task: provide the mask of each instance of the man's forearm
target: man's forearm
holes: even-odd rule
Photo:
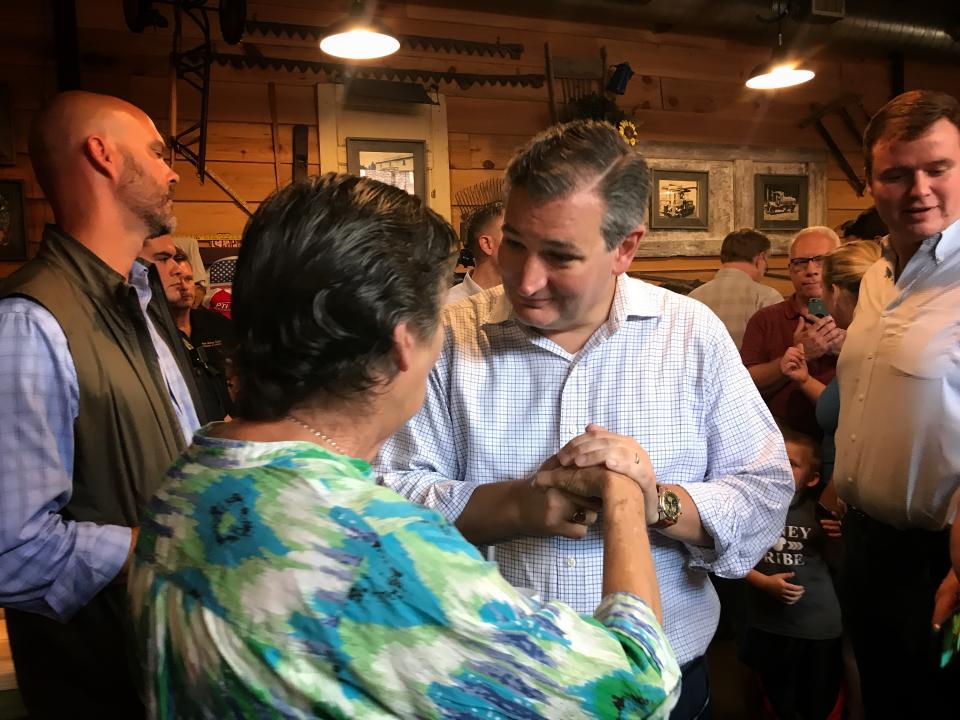
[[[129,557],[131,545],[131,529],[127,527],[61,520],[58,514],[56,524],[46,523],[43,527],[27,526],[22,531],[38,534],[17,547],[0,549],[0,604],[66,621],[120,573]]]
[[[749,373],[755,384],[762,394],[778,389],[778,385],[784,383],[787,379],[780,370],[781,357],[770,361],[751,366],[747,368]]]
[[[472,494],[463,511],[457,519],[455,525],[467,540],[476,545],[489,544],[506,541],[522,533],[520,520],[518,495],[521,484],[528,485],[529,480],[516,480],[479,485]]]
[[[680,501],[682,513],[677,523],[670,527],[659,530],[663,535],[688,544],[703,547],[713,547],[714,543],[713,537],[709,535],[703,527],[698,509],[693,499],[683,487],[678,485],[664,485],[664,487],[677,494]]]

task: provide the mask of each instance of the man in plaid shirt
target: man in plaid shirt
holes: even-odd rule
[[[384,483],[412,500],[440,511],[475,544],[496,544],[496,561],[507,580],[548,600],[560,599],[583,613],[593,613],[603,596],[603,510],[596,499],[531,486],[530,477],[540,471],[556,479],[606,468],[632,477],[643,489],[647,522],[662,597],[665,629],[683,670],[683,690],[673,718],[699,718],[710,703],[704,653],[717,625],[720,605],[706,573],[743,577],[779,535],[793,490],[792,476],[780,435],[719,319],[702,304],[625,276],[643,235],[650,184],[648,167],[609,124],[580,120],[549,129],[532,140],[512,161],[506,175],[509,189],[499,260],[504,284],[444,309],[441,353],[429,379],[424,408],[384,446],[376,465]]]
[[[713,279],[693,290],[688,296],[706,304],[724,324],[738,348],[741,346],[747,322],[760,309],[782,302],[784,298],[776,290],[759,282],[767,270],[767,254],[771,246],[770,240],[762,233],[751,228],[743,228],[730,233],[723,240],[720,253],[721,267]]]

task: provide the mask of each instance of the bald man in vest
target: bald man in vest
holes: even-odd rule
[[[125,577],[144,507],[170,463],[186,445],[199,425],[192,383],[156,270],[136,259],[147,239],[173,230],[172,195],[178,176],[164,161],[164,140],[144,112],[116,98],[82,92],[58,94],[37,116],[30,136],[30,152],[36,175],[57,220],[46,227],[37,256],[0,284],[0,549],[0,605],[5,607],[18,684],[31,718],[136,718],[145,715],[135,685],[134,661],[127,653]]]

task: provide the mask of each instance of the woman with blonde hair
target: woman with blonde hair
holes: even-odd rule
[[[821,273],[823,289],[822,299],[828,311],[839,328],[846,330],[851,324],[858,297],[861,279],[866,271],[880,258],[882,250],[879,244],[870,240],[858,240],[840,246],[824,257]],[[803,391],[816,405],[816,418],[824,433],[822,452],[823,457],[821,476],[827,484],[822,502],[826,503],[835,497],[830,480],[834,464],[835,450],[834,435],[837,427],[839,414],[839,390],[836,377],[826,386],[809,374],[804,356],[803,345],[788,348],[781,360],[781,370],[785,376],[800,386]]]

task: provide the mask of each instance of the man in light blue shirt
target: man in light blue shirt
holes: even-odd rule
[[[80,92],[58,94],[36,117],[30,140],[31,161],[58,223],[47,227],[37,256],[0,285],[0,526],[0,604],[7,609],[8,628],[20,690],[31,717],[143,717],[143,708],[133,684],[125,637],[125,573],[136,539],[140,512],[170,462],[199,427],[190,381],[183,376],[175,327],[158,284],[151,285],[149,268],[136,260],[146,238],[173,230],[172,190],[179,177],[164,162],[164,141],[144,112],[116,98]]]
[[[943,671],[939,667],[940,642],[930,633],[960,609],[960,581],[952,569],[948,549],[948,525],[954,522],[960,498],[960,269],[960,102],[948,94],[929,91],[911,91],[891,100],[873,117],[864,134],[867,177],[878,213],[890,232],[884,256],[862,276],[858,302],[837,367],[840,405],[834,484],[849,508],[843,520],[845,618],[859,666],[866,717],[957,717],[956,690],[960,681],[960,661]]]
[[[501,202],[493,202],[478,208],[470,215],[467,225],[467,237],[465,248],[474,259],[474,268],[467,272],[460,284],[456,285],[449,290],[446,299],[446,304],[451,304],[500,284],[501,278],[497,260],[497,256],[502,238],[503,206]]]
[[[560,599],[583,613],[593,613],[603,596],[602,509],[595,501],[563,489],[578,474],[602,466],[631,477],[643,488],[647,523],[661,591],[666,633],[684,669],[682,696],[672,718],[695,718],[709,702],[703,655],[717,625],[719,605],[707,571],[727,577],[744,576],[779,535],[794,488],[783,441],[720,320],[702,304],[625,276],[643,235],[651,179],[645,162],[605,123],[579,121],[549,129],[532,140],[510,163],[503,239],[498,257],[504,285],[444,308],[443,347],[429,380],[424,408],[384,446],[377,466],[385,483],[410,499],[443,512],[475,544],[496,544],[496,561],[506,579],[547,599]],[[531,486],[530,477],[541,470],[555,484],[545,492]]]

